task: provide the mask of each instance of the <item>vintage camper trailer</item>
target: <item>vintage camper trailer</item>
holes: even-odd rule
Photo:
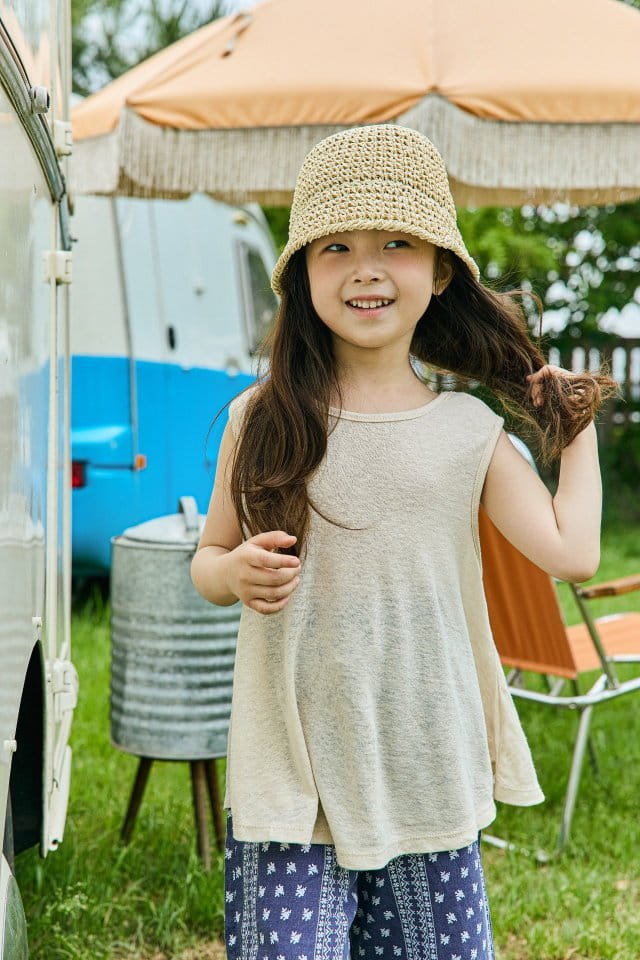
[[[0,154],[0,322],[0,812],[3,828],[3,851],[0,863],[0,958],[27,958],[26,922],[13,867],[15,854],[37,844],[43,857],[63,839],[72,754],[67,742],[77,693],[77,675],[70,658],[70,560],[69,355],[68,300],[71,265],[64,164],[70,148],[70,126],[67,121],[70,68],[69,10],[66,1],[32,0],[25,2],[0,2],[0,120],[2,143]]]
[[[180,495],[194,495],[201,510],[205,512],[213,483],[218,445],[227,417],[225,409],[205,442],[211,422],[221,407],[255,377],[254,350],[278,306],[268,280],[277,254],[260,205],[237,208],[197,194],[185,200],[169,200],[78,196],[74,212],[74,284],[71,317],[72,374],[73,571],[78,577],[109,573],[111,537],[146,519],[175,512]]]

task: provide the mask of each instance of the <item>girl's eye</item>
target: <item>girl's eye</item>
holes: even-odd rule
[[[387,246],[391,243],[396,244],[394,243],[399,243],[404,244],[408,246],[409,245],[407,241],[400,239],[388,241]],[[333,247],[343,247],[346,245],[336,242],[327,246],[326,249],[329,250]]]

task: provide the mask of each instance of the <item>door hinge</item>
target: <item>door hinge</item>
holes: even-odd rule
[[[53,696],[54,714],[54,719],[57,723],[62,719],[62,715],[67,712],[73,711],[77,703],[78,679],[76,668],[70,660],[57,660],[52,663],[50,674],[51,691]]]
[[[69,121],[59,120],[55,120],[53,126],[54,144],[57,156],[66,156],[71,154],[73,145],[72,126]]]
[[[71,283],[72,279],[72,255],[71,251],[61,250],[45,251],[43,255],[43,279],[45,282],[66,283]]]

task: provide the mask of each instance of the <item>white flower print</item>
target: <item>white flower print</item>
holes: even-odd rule
[[[472,843],[467,846],[467,851],[468,853],[472,853],[473,852],[474,844]]]
[[[318,869],[317,864],[313,863],[308,865],[308,875],[316,874],[318,873]]]
[[[264,933],[262,932],[260,932],[259,937],[260,944],[263,945],[264,943]]]
[[[469,938],[470,936],[467,930],[463,930],[461,933],[461,940],[462,942],[466,942]]]
[[[236,891],[227,891],[226,890],[225,897],[226,902],[230,902],[234,899],[236,895]]]
[[[282,954],[278,954],[277,956],[277,960],[286,960],[285,956]]]
[[[442,945],[446,945],[449,943],[450,939],[450,935],[448,934],[441,933],[440,936],[440,941]]]
[[[370,940],[371,938],[371,934],[365,929],[361,932],[363,932],[363,936],[365,939]]]
[[[352,926],[353,931],[356,936],[359,935],[361,929],[358,925],[354,924]]]
[[[465,878],[467,877],[469,872],[469,868],[465,866],[464,865],[461,869],[461,878]]]
[[[303,954],[304,955],[298,955],[298,960],[307,960],[307,955]]]
[[[297,943],[299,942],[301,937],[301,933],[296,931],[292,931],[290,937],[290,942],[293,943]]]
[[[456,922],[456,917],[455,913],[449,911],[446,915],[447,922],[450,924]]]
[[[451,956],[451,960],[461,960],[461,956],[457,954],[452,954]]]
[[[295,862],[291,861],[286,863],[286,873],[289,874],[293,872],[297,872]]]
[[[231,934],[228,939],[228,943],[230,946],[234,946],[236,942],[236,936],[235,934]]]
[[[232,872],[232,877],[234,880],[240,878],[242,875],[242,871],[240,867],[238,865]]]
[[[264,895],[266,890],[266,887],[262,885],[261,884],[258,888],[258,895],[261,899]]]
[[[290,849],[290,844],[288,843],[281,843],[280,846],[280,851],[282,851]]]
[[[449,881],[450,877],[450,872],[441,871],[440,873],[440,877],[441,881],[445,883]]]
[[[473,916],[474,916],[474,911],[473,907],[468,907],[466,910],[466,915],[467,919],[468,919]]]
[[[267,873],[268,875],[274,872],[275,872],[275,863],[273,862],[268,862],[267,865]]]
[[[262,917],[263,921],[269,919],[270,913],[270,908],[263,908]]]
[[[462,889],[457,889],[455,892],[455,897],[458,902],[462,899],[464,899],[465,895]]]
[[[478,935],[481,931],[482,927],[482,923],[480,922],[479,921],[476,925],[476,932]]]
[[[374,921],[374,917],[369,913],[367,913],[366,918],[366,922],[369,923],[373,923]]]
[[[302,847],[302,852],[306,853],[310,852],[311,846],[311,844],[303,844]]]
[[[262,845],[262,851],[266,853],[269,847],[269,842],[263,842]]]
[[[474,882],[472,885],[472,889],[474,893],[477,893],[478,891],[478,886],[479,886],[477,882]]]
[[[459,858],[459,854],[458,850],[450,850],[449,853],[450,860],[453,860]]]
[[[284,894],[284,888],[282,884],[278,884],[275,888],[275,890],[274,894],[276,897],[285,895]]]
[[[379,896],[377,897],[373,896],[371,901],[374,906],[378,906],[380,903],[381,898]]]
[[[400,956],[402,952],[400,947],[394,945],[393,950],[395,956]]]
[[[376,954],[378,955],[382,955],[383,953],[383,947],[381,946],[375,946],[374,949]]]
[[[270,931],[270,943],[278,942],[278,935],[277,931]]]
[[[430,853],[428,854],[430,862],[437,862],[438,857],[438,853]]]
[[[436,892],[435,895],[435,899],[437,903],[442,903],[444,900],[444,893],[442,892]]]
[[[395,916],[394,913],[390,910],[385,910],[383,913],[383,917],[388,920],[389,919],[393,918]]]
[[[291,908],[283,907],[281,908],[280,919],[285,919],[283,920],[289,919],[291,912]]]
[[[313,915],[313,910],[308,908],[304,908],[303,911],[302,915],[302,919],[306,921],[310,920]]]
[[[475,948],[472,948],[470,956],[471,960],[476,960],[477,956],[477,948],[473,947]]]
[[[232,851],[230,847],[226,847],[225,852],[225,857],[226,859],[230,859],[232,855]]]
[[[368,883],[371,883],[372,881],[372,876],[370,873],[366,873],[365,876]]]
[[[382,937],[389,937],[390,933],[390,929],[388,928],[378,928],[380,929],[380,933]]]
[[[298,884],[296,888],[296,897],[302,897],[305,895],[307,887],[302,885]]]
[[[385,882],[385,881],[384,877],[378,877],[380,878],[376,878],[376,887],[380,887],[384,886]]]

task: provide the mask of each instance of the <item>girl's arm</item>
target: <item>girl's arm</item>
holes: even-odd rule
[[[211,603],[223,606],[231,605],[239,600],[258,612],[266,614],[276,613],[286,605],[299,581],[300,560],[296,557],[275,552],[278,548],[290,548],[296,538],[280,530],[261,533],[245,541],[231,497],[230,486],[231,463],[235,445],[235,440],[229,423],[226,424],[219,450],[214,485],[203,529],[190,568],[192,582],[199,593]]]
[[[558,486],[555,496],[551,496],[544,483],[514,446],[505,431],[501,433],[486,475],[480,502],[497,528],[517,549],[543,570],[561,580],[580,582],[594,577],[600,562],[600,536],[602,493],[595,424],[592,420],[562,451]]]

